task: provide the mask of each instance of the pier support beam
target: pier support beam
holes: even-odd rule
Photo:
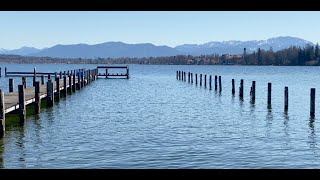
[[[253,104],[255,102],[256,90],[256,81],[252,81],[251,94],[251,100]]]
[[[210,74],[209,79],[209,90],[212,90],[212,76]]]
[[[240,81],[239,94],[240,98],[243,99],[243,95],[244,87],[243,88],[244,84],[244,80],[242,78]]]
[[[198,83],[197,72],[195,75],[196,82],[196,86]]]
[[[223,91],[222,90],[222,85],[221,76],[219,76],[219,92]]]
[[[288,111],[288,88],[287,85],[284,89],[284,111]]]
[[[22,84],[24,87],[25,89],[27,87],[26,82],[27,84],[26,79],[26,77],[22,77]]]
[[[232,79],[232,95],[235,95],[235,81],[236,80]]]
[[[82,69],[80,75],[81,73],[81,88],[84,87],[84,69]]]
[[[36,68],[34,68],[33,82],[33,86],[35,86],[36,76]]]
[[[19,105],[18,113],[19,113],[20,124],[24,124],[24,123],[26,119],[26,113],[25,98],[25,90],[24,85],[18,85],[18,89]]]
[[[63,96],[66,97],[67,91],[67,82],[66,75],[64,75],[63,78],[63,93],[64,91]]]
[[[14,79],[9,79],[9,93],[14,91]]]
[[[37,81],[35,83],[35,104],[34,102],[35,108],[35,114],[39,114],[40,112],[41,103],[40,96],[40,83],[41,82]]]
[[[80,90],[81,88],[81,79],[80,68],[77,73],[78,78],[77,76],[78,79],[77,86],[77,90]]]
[[[5,107],[4,98],[4,94],[3,90],[0,90],[0,138],[4,136],[5,130]]]
[[[193,84],[193,73],[191,73],[191,84]]]
[[[217,83],[217,80],[218,78],[216,74],[215,77],[215,91],[217,91],[217,85],[218,87]]]
[[[53,83],[51,79],[48,79],[47,84],[47,99],[46,97],[47,103],[47,107],[52,107],[53,105],[54,95],[53,91],[54,93],[53,87]]]
[[[271,94],[272,88],[271,83],[268,83],[268,105],[271,105]]]
[[[75,92],[76,90],[76,76],[74,72],[73,74],[72,77],[73,75],[73,80],[72,91]]]
[[[60,99],[60,79],[58,76],[55,80],[56,82],[56,87],[55,98],[58,102]]]
[[[206,89],[207,85],[207,75],[204,75],[204,86]]]
[[[310,116],[313,117],[315,116],[315,88],[311,88],[310,95]]]
[[[41,85],[44,85],[44,75],[41,75]]]
[[[68,87],[69,94],[72,94],[72,76],[69,74],[68,78],[69,76],[69,89]]]
[[[130,76],[129,73],[129,67],[127,65],[127,78],[128,80]]]

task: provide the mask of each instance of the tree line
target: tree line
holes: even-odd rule
[[[52,64],[57,63],[84,64],[158,64],[177,65],[194,64],[217,65],[227,64],[246,65],[293,65],[291,66],[300,65],[300,66],[307,65],[319,65],[320,52],[319,51],[319,46],[318,42],[315,46],[308,44],[303,47],[291,46],[291,47],[274,52],[272,48],[266,50],[258,48],[258,49],[250,54],[244,53],[240,55],[228,55],[224,54],[222,55],[216,54],[196,56],[188,55],[165,56],[161,57],[127,58],[129,57],[115,58],[98,58],[94,59],[74,58],[62,58],[40,57],[36,57],[13,55],[0,55],[0,63],[48,63]]]

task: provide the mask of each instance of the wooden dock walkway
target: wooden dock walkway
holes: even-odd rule
[[[4,90],[0,89],[0,139],[5,133],[5,118],[7,113],[17,114],[19,119],[20,124],[24,124],[26,117],[26,106],[32,104],[34,105],[34,114],[39,114],[41,106],[42,99],[46,99],[46,106],[49,107],[53,106],[55,101],[59,101],[61,95],[66,97],[68,94],[72,94],[77,90],[81,90],[85,86],[89,84],[97,79],[99,75],[99,68],[104,68],[106,72],[105,77],[108,78],[108,76],[124,76],[129,79],[129,66],[97,66],[99,67],[90,70],[80,69],[68,71],[61,72],[37,72],[35,67],[33,72],[9,72],[5,67],[5,77],[22,77],[22,84],[18,86],[18,91],[14,92],[14,79],[9,79],[9,93],[4,94]],[[108,74],[108,68],[126,68],[126,74]],[[33,77],[33,86],[26,88],[26,77]],[[44,83],[44,76],[48,76],[48,81]],[[1,76],[1,66],[0,68],[0,78]],[[36,81],[39,76],[42,77]]]
[[[19,98],[18,100],[19,93],[17,92],[10,92],[12,93],[4,94],[5,112],[6,113],[19,109]],[[28,105],[35,102],[35,87],[25,88],[25,105]],[[44,85],[40,85],[40,99],[47,97],[47,86],[45,83]],[[64,90],[64,79],[59,79],[59,89],[60,91]],[[54,91],[52,92],[56,93],[58,92],[56,83],[53,83],[53,87]],[[76,85],[78,84],[78,80],[76,77],[75,81]],[[68,82],[66,88],[70,88],[70,86]],[[73,86],[73,78],[71,78],[72,83],[71,86]],[[87,82],[87,80],[85,80],[85,85]]]

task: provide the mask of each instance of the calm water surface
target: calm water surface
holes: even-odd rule
[[[28,116],[26,124],[22,127],[8,129],[4,138],[0,140],[0,168],[7,168],[320,168],[319,133],[320,114],[319,97],[316,91],[316,115],[314,119],[310,119],[309,115],[310,101],[310,87],[320,91],[320,67],[226,66],[213,66],[137,65],[130,65],[131,79],[99,79],[72,95],[62,99],[51,108],[41,109],[41,114],[37,116]],[[176,70],[188,71],[210,75],[222,75],[222,93],[176,80]],[[43,65],[1,64],[2,71],[6,65],[9,71],[32,71],[35,66],[38,71],[51,72],[69,69],[82,68],[93,68],[97,65]],[[289,110],[287,114],[283,111],[284,86],[289,86]],[[254,105],[250,103],[249,93],[252,79],[256,81],[256,101]],[[272,82],[272,109],[267,108],[267,82]],[[238,98],[240,79],[244,79],[244,101]],[[1,89],[8,90],[8,79],[1,77],[0,84]],[[233,98],[231,92],[231,82],[234,77],[236,84],[236,94]],[[21,83],[21,78],[15,78],[15,86]],[[32,79],[28,79],[29,87]]]

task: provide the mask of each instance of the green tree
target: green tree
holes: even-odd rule
[[[262,49],[258,48],[257,55],[257,64],[259,65],[263,64],[262,63],[261,50]]]
[[[318,61],[319,56],[319,52],[320,54],[319,49],[319,44],[317,43],[315,47],[315,57]]]

